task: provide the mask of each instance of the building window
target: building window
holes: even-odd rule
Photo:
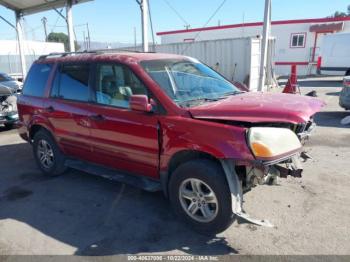
[[[291,40],[290,47],[293,48],[303,48],[305,47],[306,33],[295,33],[291,35]]]

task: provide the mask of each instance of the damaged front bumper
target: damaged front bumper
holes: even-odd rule
[[[0,110],[0,124],[16,124],[18,122],[19,118],[18,113],[16,111],[8,112],[1,112]]]
[[[304,123],[303,123],[299,125],[298,126],[295,131],[299,139],[303,145],[308,141],[310,137],[312,132],[316,126],[316,124],[313,119],[312,117],[308,122]]]
[[[239,175],[242,184],[242,188],[244,192],[249,191],[253,187],[260,185],[266,184],[273,185],[277,183],[277,177],[285,178],[289,176],[301,178],[303,170],[302,163],[306,161],[311,157],[304,152],[302,152],[285,158],[272,161],[267,161],[255,162],[250,165],[244,165],[244,173],[240,172]]]
[[[306,161],[309,157],[304,153],[287,156],[286,158],[273,161],[255,162],[250,165],[246,164],[243,166],[238,166],[237,163],[230,159],[220,160],[227,179],[231,193],[232,205],[232,212],[239,217],[252,223],[260,226],[273,227],[273,225],[267,219],[256,219],[244,212],[242,207],[243,203],[243,193],[258,185],[268,184],[273,185],[277,184],[277,178],[279,177],[286,178],[287,176],[300,177],[302,176],[302,161]]]

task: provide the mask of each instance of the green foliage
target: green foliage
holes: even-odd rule
[[[68,51],[69,49],[69,39],[67,35],[63,33],[61,33],[51,32],[48,36],[48,42],[56,42],[63,43],[65,51]]]
[[[48,42],[57,42],[62,43],[64,44],[64,48],[66,52],[69,51],[69,40],[68,36],[64,33],[60,32],[61,33],[51,32],[48,36]],[[80,45],[75,41],[75,49],[78,50],[80,49]]]
[[[337,11],[331,16],[334,17],[350,17],[350,5],[348,5],[347,8],[347,12],[343,12]]]
[[[350,15],[344,12],[342,12],[336,11],[333,16],[334,17],[347,17]]]

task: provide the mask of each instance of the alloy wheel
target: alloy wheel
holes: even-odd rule
[[[44,168],[48,169],[52,167],[54,163],[54,154],[51,146],[46,140],[42,139],[38,142],[37,151],[37,156],[41,164]]]
[[[206,183],[201,180],[193,178],[189,178],[182,182],[179,188],[179,197],[182,207],[187,214],[193,219],[199,222],[203,222],[207,223],[215,219],[218,213],[219,206],[218,205],[218,201],[214,192]]]

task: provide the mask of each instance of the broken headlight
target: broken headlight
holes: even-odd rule
[[[263,127],[251,127],[248,132],[248,143],[251,150],[256,158],[269,159],[287,155],[287,154],[296,152],[301,148],[301,144],[296,134],[292,130],[285,128]]]

